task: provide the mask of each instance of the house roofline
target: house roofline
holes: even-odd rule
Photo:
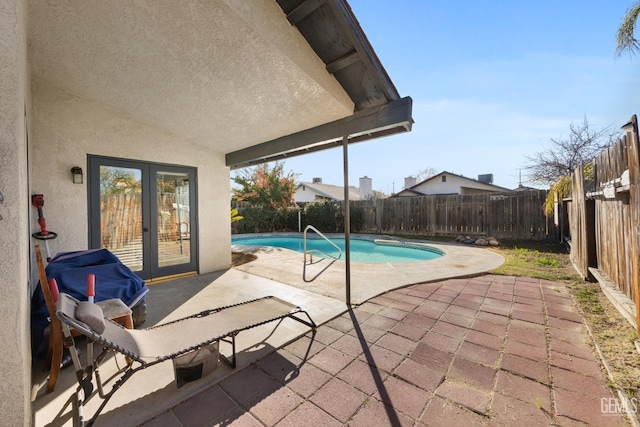
[[[467,177],[446,171],[443,171],[422,181],[409,188],[413,189],[423,184],[440,176],[445,174],[457,177],[465,180],[484,185],[494,187],[502,191],[513,191],[513,190],[503,187],[492,184],[481,182],[476,179]]]
[[[410,131],[413,123],[412,112],[412,101],[410,97],[401,98],[396,88],[374,50],[346,0],[334,0],[293,2],[284,0],[276,0],[291,25],[295,26],[326,67],[326,71],[334,77],[353,101],[355,110],[351,116],[295,133],[284,136],[226,154],[226,165],[233,169],[292,157],[342,145],[346,136],[348,144]]]

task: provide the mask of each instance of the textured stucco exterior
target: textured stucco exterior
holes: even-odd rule
[[[90,0],[63,2],[56,0],[5,0],[0,7],[0,189],[4,201],[0,202],[0,314],[4,323],[0,331],[3,380],[0,384],[0,424],[16,426],[31,424],[31,372],[29,292],[36,282],[31,234],[40,230],[29,196],[38,193],[45,195],[44,211],[48,228],[59,235],[49,243],[52,253],[88,248],[87,154],[185,166],[197,168],[198,208],[198,269],[202,273],[230,267],[229,171],[225,164],[225,154],[352,115],[355,105],[298,31],[288,21],[275,1],[197,0],[182,4],[171,0],[123,2],[115,0]],[[84,185],[72,184],[70,170],[74,166],[81,166],[86,174]]]
[[[411,187],[410,190],[404,189],[396,195],[402,197],[407,197],[419,195],[443,195],[448,194],[467,195],[509,191],[508,189],[490,184],[484,183],[473,179],[450,173],[443,172]]]
[[[95,100],[126,115],[173,134],[179,135],[221,152],[228,152],[231,144],[236,150],[348,116],[353,112],[353,103],[297,30],[289,24],[275,1],[207,0],[179,4],[172,0],[124,2],[114,0],[62,2],[55,0],[31,0],[29,4],[29,51],[34,75],[78,97]]]
[[[29,347],[28,270],[29,251],[27,165],[25,110],[29,108],[27,83],[25,10],[23,2],[18,0],[7,0],[0,7],[0,88],[0,175],[0,193],[2,197],[0,205],[0,316],[2,323],[0,330],[2,378],[0,382],[0,424],[10,426],[28,426],[31,420],[29,396],[31,377],[31,360]]]
[[[45,214],[48,228],[58,233],[58,238],[49,242],[52,252],[87,249],[88,245],[88,212],[86,178],[84,185],[72,184],[70,170],[72,166],[80,165],[87,175],[87,154],[196,167],[198,179],[199,252],[200,273],[228,268],[230,264],[230,227],[218,226],[229,222],[229,198],[230,190],[229,169],[225,165],[223,153],[218,153],[156,128],[126,117],[115,111],[93,102],[81,99],[49,85],[34,81],[32,85],[33,101],[33,133],[30,146],[32,192],[45,195]],[[34,214],[31,226],[38,231],[38,225]]]
[[[327,200],[340,201],[344,200],[344,187],[335,185],[303,182],[297,186],[293,196],[294,202],[309,202],[317,200]],[[359,191],[357,187],[349,187],[349,200],[360,200]]]

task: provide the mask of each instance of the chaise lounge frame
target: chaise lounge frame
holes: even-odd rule
[[[308,313],[297,306],[274,296],[267,296],[235,304],[203,311],[193,315],[145,329],[126,329],[119,324],[108,319],[104,319],[105,330],[100,334],[76,317],[76,311],[79,301],[67,294],[61,292],[57,305],[57,316],[61,321],[65,344],[70,350],[78,383],[77,389],[57,415],[61,417],[67,406],[72,403],[73,426],[89,426],[93,424],[100,413],[117,390],[136,372],[167,360],[171,360],[219,341],[223,341],[231,344],[231,356],[226,356],[220,353],[220,358],[234,368],[236,367],[236,347],[235,338],[240,332],[272,322],[291,318],[315,330],[317,326]],[[100,379],[99,366],[109,352],[117,352],[127,357],[127,363],[112,376],[104,382]],[[87,337],[87,365],[82,366],[71,330],[76,331]],[[89,420],[84,420],[82,408],[96,393],[103,399],[99,407]],[[101,344],[103,349],[98,356],[93,357],[93,342]],[[113,379],[117,380],[106,393],[103,386]],[[95,373],[96,390],[94,390],[93,379]]]

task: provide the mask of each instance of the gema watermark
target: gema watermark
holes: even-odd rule
[[[640,403],[636,397],[632,398],[622,399],[611,397],[600,398],[601,411],[603,415],[625,415],[630,414],[637,415]]]

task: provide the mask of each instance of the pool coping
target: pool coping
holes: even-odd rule
[[[431,242],[421,241],[417,241],[414,239],[406,239],[382,235],[358,234],[351,234],[351,241],[356,240],[372,242],[379,246],[386,246],[408,248],[434,253],[442,256],[446,255],[444,251],[434,246]],[[234,242],[234,238],[238,239],[273,238],[302,238],[303,233],[293,232],[272,233],[251,233],[237,234],[232,236],[232,251],[244,252],[264,247],[260,245],[248,245]],[[326,233],[325,236],[329,239],[339,239],[344,240],[345,235],[340,233]],[[306,237],[310,240],[325,240],[320,236],[316,234]],[[250,247],[251,249],[246,250],[237,246]],[[351,262],[363,263],[361,261],[354,261],[352,257]],[[404,262],[415,262],[413,261],[401,261]],[[293,250],[294,252],[301,253],[301,252]]]

